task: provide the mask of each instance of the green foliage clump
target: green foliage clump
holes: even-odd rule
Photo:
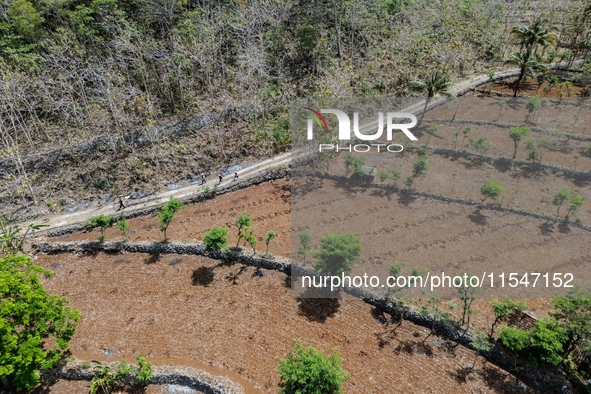
[[[315,268],[318,272],[327,274],[336,275],[343,273],[348,274],[353,266],[358,260],[363,249],[360,238],[351,232],[345,233],[329,234],[320,239],[321,246],[319,252],[314,253],[315,260]]]
[[[8,255],[0,261],[0,379],[7,379],[9,385],[18,390],[28,390],[39,384],[39,370],[51,368],[55,366],[69,346],[70,341],[75,334],[75,324],[80,321],[80,312],[69,307],[67,298],[48,294],[43,287],[40,277],[51,278],[52,272],[33,265],[30,257],[25,255],[16,256]]]
[[[558,219],[560,209],[566,200],[567,201],[570,197],[572,192],[569,188],[565,187],[563,187],[557,192],[556,193],[552,201],[552,204],[557,207],[557,213],[556,215]]]
[[[251,215],[246,213],[247,212],[242,212],[238,218],[236,219],[234,224],[238,230],[238,240],[236,246],[237,247],[239,246],[241,239],[248,237],[248,232],[249,228],[252,224],[252,220]]]
[[[563,348],[568,338],[567,330],[563,327],[559,325],[555,319],[540,319],[536,321],[534,326],[528,330],[523,330],[513,327],[503,327],[500,331],[498,337],[502,344],[510,350],[518,354],[522,354],[527,356],[530,362],[541,365],[545,364],[556,365],[563,360]]]
[[[159,221],[158,225],[161,232],[163,233],[165,243],[167,240],[167,236],[166,232],[170,224],[174,219],[174,214],[180,210],[183,206],[180,200],[171,198],[161,209],[158,213],[158,217]]]
[[[509,137],[513,140],[514,144],[514,148],[513,159],[517,158],[516,157],[519,142],[526,136],[529,134],[530,130],[528,127],[524,126],[520,127],[513,127],[509,129]]]
[[[480,192],[484,198],[480,201],[483,203],[488,198],[489,198],[496,202],[501,196],[503,192],[503,188],[498,181],[488,180],[481,185]]]
[[[474,140],[470,138],[468,138],[470,146],[474,149],[475,153],[476,153],[480,156],[484,155],[488,153],[492,147],[492,144],[485,137],[481,137],[476,140]]]
[[[427,142],[426,140],[425,147],[428,147],[429,142],[431,137],[437,133],[439,131],[440,127],[439,125],[432,125],[427,128],[426,132],[428,135]]]
[[[124,236],[124,240],[125,242],[128,241],[128,234],[127,230],[129,226],[129,225],[126,219],[122,216],[121,217],[114,226],[121,231],[123,236]]]
[[[90,391],[91,394],[95,393],[100,389],[102,393],[109,393],[121,385],[128,383],[133,375],[136,384],[146,385],[151,381],[153,372],[153,364],[146,361],[145,357],[140,354],[136,354],[136,360],[139,366],[128,365],[125,360],[120,360],[114,368],[108,364],[95,361],[93,362],[97,364],[94,370],[96,376],[92,380]]]
[[[221,250],[227,248],[227,238],[229,229],[225,227],[214,227],[204,235],[204,242],[206,246],[206,250]]]
[[[10,225],[7,219],[0,217],[0,252],[15,255],[22,251],[25,239],[29,232],[37,230],[43,227],[50,227],[47,225],[40,225],[30,224],[25,232],[22,236],[19,236],[21,229],[18,225]]]
[[[505,322],[509,320],[512,316],[521,312],[527,309],[526,303],[513,300],[506,298],[502,301],[493,300],[489,303],[492,307],[495,315],[495,319],[491,327],[491,331],[489,336],[492,338],[494,334],[494,330],[496,325],[500,322]]]
[[[153,372],[153,364],[146,361],[145,357],[140,354],[136,354],[136,360],[138,363],[138,367],[136,370],[135,381],[140,384],[147,384],[151,381]]]
[[[345,157],[345,176],[349,175],[352,171],[354,174],[358,174],[362,173],[362,167],[366,161],[364,157],[358,157],[348,152]]]
[[[276,238],[277,236],[276,232],[272,230],[271,230],[267,232],[265,236],[265,241],[267,249],[266,250],[266,255],[268,255],[268,251],[270,242]]]
[[[417,158],[413,164],[412,171],[412,175],[408,177],[405,181],[406,186],[410,187],[413,185],[414,181],[417,177],[425,176],[426,172],[430,167],[427,162],[427,156],[422,156]]]
[[[570,202],[569,209],[566,216],[568,218],[570,214],[576,215],[583,204],[585,199],[585,196],[583,196],[575,192],[572,192]]]
[[[298,235],[299,240],[302,247],[298,249],[298,255],[302,255],[303,257],[303,263],[305,266],[306,262],[306,258],[310,250],[310,245],[312,238],[312,237],[308,229],[301,231]]]
[[[104,230],[109,227],[113,225],[114,219],[113,217],[102,214],[89,218],[87,222],[87,227],[99,227],[101,232],[99,239],[100,242],[102,242],[107,238],[104,234]]]
[[[349,378],[348,374],[342,370],[341,365],[342,359],[338,356],[338,352],[335,348],[330,355],[325,355],[312,347],[309,347],[300,341],[294,340],[293,342],[295,349],[294,353],[288,352],[286,359],[279,359],[279,364],[276,371],[281,375],[281,380],[279,384],[281,394],[296,394],[300,393],[315,394],[336,394],[343,393],[342,383]]]

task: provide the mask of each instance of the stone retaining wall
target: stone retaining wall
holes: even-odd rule
[[[292,264],[251,256],[244,253],[231,251],[224,257],[220,251],[206,251],[204,245],[196,244],[165,244],[143,243],[109,242],[94,242],[40,243],[32,246],[38,252],[50,254],[59,253],[69,253],[79,251],[106,252],[123,251],[135,253],[197,255],[215,259],[235,262],[254,267],[282,272],[288,275],[315,275],[312,271]],[[402,314],[403,318],[415,324],[433,329],[435,333],[473,350],[470,341],[474,334],[471,330],[456,326],[447,321],[436,320],[433,316],[421,313],[415,308],[404,305],[398,300],[387,300],[377,297],[370,292],[357,288],[345,287],[343,291],[393,316],[398,316]],[[552,375],[535,367],[517,360],[508,352],[499,347],[493,346],[489,351],[481,353],[485,358],[504,369],[510,371],[517,367],[521,368],[520,376],[527,384],[540,390],[564,393],[575,393],[561,374]]]
[[[178,374],[164,374],[157,373],[153,374],[149,384],[158,385],[172,384],[184,386],[197,390],[206,394],[225,394],[227,392],[222,385],[215,386],[212,384],[201,380],[196,377]],[[90,381],[95,377],[99,377],[98,373],[71,368],[67,368],[56,371],[56,377],[66,380],[86,381]],[[135,382],[135,376],[132,374],[126,382],[122,382],[133,386]]]
[[[482,126],[490,126],[502,128],[506,129],[508,131],[509,128],[514,127],[521,126],[516,124],[505,124],[488,121],[457,120],[457,119],[453,121],[444,119],[424,119],[423,123],[451,124],[455,123],[458,124],[468,124]],[[587,141],[591,141],[591,136],[587,136],[578,134],[563,133],[555,131],[549,130],[544,129],[536,127],[530,127],[528,126],[531,131],[538,133],[549,133],[549,134],[561,137],[565,137],[570,140]]]
[[[363,185],[355,183],[355,186],[382,190],[403,195],[410,195],[423,197],[437,200],[449,203],[454,203],[471,206],[478,206],[483,209],[515,214],[547,221],[553,221],[557,218],[551,216],[512,208],[508,208],[490,204],[481,204],[480,202],[448,197],[441,195],[418,191],[411,189],[404,189],[395,187],[392,185],[370,184]],[[333,174],[325,173],[318,171],[304,171],[296,170],[295,175],[300,176],[313,176],[321,178],[329,179],[340,182],[350,183],[354,183],[350,178]],[[566,221],[567,224],[583,229],[587,231],[591,231],[591,226],[572,221]]]
[[[233,182],[229,185],[219,188],[214,196],[212,188],[210,194],[200,193],[182,200],[184,204],[190,204],[204,201],[211,198],[215,198],[215,196],[233,192],[269,181],[280,179],[289,179],[291,172],[289,169],[284,169],[280,170],[272,170],[244,180]],[[70,226],[47,231],[47,237],[60,237],[87,230],[90,228],[78,224]],[[152,207],[146,209],[129,212],[122,212],[123,216],[127,219],[131,219],[149,215],[158,211],[161,207]]]

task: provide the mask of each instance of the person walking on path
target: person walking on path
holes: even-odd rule
[[[119,196],[119,208],[117,210],[125,209],[125,205],[124,204],[121,196]]]
[[[202,174],[202,183],[201,183],[202,185],[206,183],[206,178],[205,174]]]
[[[237,180],[238,179],[238,175],[236,171],[234,174],[234,180]]]
[[[221,173],[219,176],[219,182],[221,185],[223,178],[222,174]]]

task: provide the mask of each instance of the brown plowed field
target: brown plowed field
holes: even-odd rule
[[[487,180],[496,180],[505,188],[501,202],[503,207],[509,206],[515,208],[550,215],[556,215],[556,208],[552,203],[554,194],[564,186],[588,198],[576,216],[571,216],[571,220],[578,218],[585,224],[591,224],[591,195],[590,182],[552,174],[547,175],[543,173],[525,168],[512,168],[507,165],[494,165],[472,161],[459,157],[436,155],[430,155],[427,161],[430,167],[425,176],[416,179],[413,188],[420,191],[443,195],[447,197],[478,201],[482,199],[480,188],[483,182]],[[383,153],[365,154],[366,164],[377,167],[378,171],[399,170],[403,176],[397,185],[404,187],[402,181],[412,173],[412,165],[419,155],[407,152],[403,154]],[[345,157],[342,153],[330,166],[330,172],[339,175],[345,175]],[[564,216],[569,208],[565,205],[561,209],[560,215]],[[383,184],[393,184],[392,180],[386,180]],[[378,178],[375,182],[380,183]]]
[[[545,81],[540,87],[535,79],[528,79],[527,81],[523,81],[519,84],[518,95],[529,96],[539,95],[545,97],[556,98],[560,98],[560,92],[562,92],[563,98],[569,97],[569,93],[566,87],[556,84],[551,87],[549,91],[545,93],[544,90],[549,84]],[[509,93],[513,95],[517,78],[503,82],[497,82],[490,84],[486,84],[479,87],[482,95],[491,90],[495,92]],[[577,83],[571,88],[570,97],[576,97],[585,86]]]
[[[475,272],[516,272],[522,274],[528,272],[571,272],[575,277],[574,281],[590,288],[587,265],[591,255],[590,233],[583,229],[512,214],[479,209],[475,206],[441,202],[436,200],[410,196],[401,196],[382,191],[355,187],[350,184],[313,178],[294,180],[294,191],[302,191],[314,182],[314,191],[310,193],[295,193],[292,220],[295,229],[292,242],[297,243],[297,233],[309,226],[313,237],[311,250],[319,250],[318,238],[330,233],[352,232],[361,238],[364,249],[359,262],[353,268],[352,274],[359,275],[366,273],[386,278],[389,265],[396,261],[408,263],[408,267],[418,267],[426,271],[452,273],[457,274],[468,266]],[[513,297],[546,297],[549,291],[541,287],[523,289],[519,294],[506,287],[506,291],[499,288],[497,283],[494,294],[483,288],[482,297],[500,297],[506,295]]]
[[[491,392],[506,393],[515,392],[515,378],[480,358],[475,371],[465,379],[463,373],[472,363],[475,353],[460,346],[454,349],[443,339],[432,336],[422,345],[427,329],[406,322],[394,332],[394,325],[384,325],[385,319],[370,306],[358,300],[322,301],[293,299],[281,273],[263,270],[263,276],[256,275],[254,268],[220,265],[218,261],[191,256],[182,256],[181,261],[171,265],[171,261],[180,256],[163,256],[156,262],[148,254],[116,254],[38,256],[36,263],[55,271],[55,276],[46,282],[48,291],[67,296],[73,307],[81,311],[83,319],[71,344],[73,354],[103,354],[105,350],[113,351],[113,360],[140,352],[149,358],[174,357],[197,361],[238,374],[265,392],[277,392],[276,357],[283,357],[292,347],[292,339],[297,338],[325,352],[338,346],[344,369],[352,375],[345,385],[345,391],[353,393],[421,392]],[[193,270],[198,270],[197,281],[192,281]]]
[[[167,231],[167,236],[169,240],[177,242],[196,242],[201,243],[205,233],[215,226],[225,226],[230,229],[228,240],[230,246],[235,246],[237,241],[237,229],[233,224],[242,211],[251,214],[258,245],[257,250],[264,253],[266,249],[264,238],[267,231],[274,230],[279,236],[270,243],[269,252],[283,256],[289,257],[291,252],[290,241],[288,235],[291,230],[290,214],[291,210],[291,191],[283,189],[285,185],[289,185],[289,181],[279,180],[265,183],[238,191],[233,193],[225,194],[198,204],[189,205],[177,213],[174,220]],[[159,241],[163,239],[162,234],[158,227],[158,217],[154,214],[147,216],[129,220],[130,241]],[[89,232],[76,233],[66,237],[51,239],[56,241],[73,240],[96,240],[100,235],[100,230],[96,229]],[[104,232],[109,240],[122,240],[123,236],[120,231],[114,228],[110,228]],[[246,250],[251,251],[250,246],[246,246]]]

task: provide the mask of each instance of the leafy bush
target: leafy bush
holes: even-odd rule
[[[529,134],[530,130],[528,127],[524,126],[522,127],[513,127],[509,129],[509,137],[513,140],[514,144],[514,148],[513,159],[517,158],[516,157],[519,142],[526,136]]]
[[[557,208],[557,212],[556,216],[558,217],[559,216],[559,212],[561,207],[564,203],[566,201],[570,198],[572,192],[569,188],[565,187],[563,187],[557,192],[556,193],[553,199],[552,204],[556,206]]]
[[[349,273],[353,265],[358,261],[359,257],[363,250],[360,238],[351,232],[336,234],[328,234],[327,236],[320,238],[320,251],[313,254],[316,259],[315,268],[318,272],[335,275],[342,273]]]
[[[555,319],[541,319],[536,321],[534,327],[528,330],[523,330],[513,327],[504,327],[499,333],[499,339],[503,345],[516,353],[526,355],[532,363],[539,364],[547,364],[556,365],[563,360],[563,347],[568,338],[567,332],[565,328],[561,327]]]
[[[135,379],[137,383],[142,384],[147,384],[151,381],[153,372],[153,364],[146,361],[145,357],[140,354],[136,354],[136,359],[139,366],[136,370],[136,374]]]
[[[236,246],[237,247],[238,247],[242,238],[246,238],[248,229],[252,224],[252,220],[251,215],[246,213],[247,212],[242,212],[239,217],[235,220],[235,223],[234,223],[238,230],[238,240]]]
[[[171,198],[168,203],[165,204],[158,213],[159,222],[158,224],[161,232],[163,232],[165,242],[167,241],[167,237],[166,232],[170,224],[174,219],[174,214],[180,210],[183,206],[180,200]]]
[[[481,185],[480,192],[484,197],[481,202],[483,203],[488,198],[490,198],[496,202],[501,196],[503,192],[503,188],[498,181],[488,180]]]
[[[119,386],[123,385],[129,382],[132,375],[134,375],[135,383],[142,385],[146,385],[151,381],[153,372],[153,364],[146,361],[145,357],[140,354],[136,354],[136,359],[138,363],[138,368],[132,365],[128,365],[126,361],[122,360],[114,367],[108,364],[97,361],[93,361],[96,365],[94,371],[96,376],[92,379],[92,384],[89,393],[94,394],[99,390],[103,393],[109,393],[114,390]]]
[[[271,230],[267,232],[265,236],[266,248],[266,253],[268,256],[268,251],[270,242],[277,237],[277,235],[275,231]]]
[[[99,239],[100,242],[102,242],[107,238],[104,234],[104,230],[109,227],[113,225],[114,219],[110,216],[105,215],[103,214],[97,215],[99,216],[90,217],[87,222],[86,226],[91,228],[94,227],[99,227],[101,232]]]
[[[37,230],[43,227],[49,227],[49,225],[40,225],[30,224],[24,234],[20,237],[21,228],[17,225],[9,225],[8,220],[0,217],[0,252],[15,255],[19,252],[22,252],[25,239],[29,232]]]
[[[351,153],[347,153],[345,157],[345,176],[352,172],[356,174],[362,173],[362,167],[366,161],[364,157],[359,157],[355,156]]]
[[[27,390],[39,384],[39,369],[53,368],[62,356],[75,332],[75,323],[80,322],[80,312],[66,306],[68,302],[67,298],[47,294],[39,277],[51,278],[52,272],[33,265],[30,257],[25,255],[15,256],[8,255],[0,262],[0,379],[7,379],[9,385],[18,390]],[[47,341],[48,337],[54,340]]]
[[[122,216],[121,217],[116,224],[115,227],[121,231],[124,237],[124,241],[128,241],[128,235],[127,231],[128,227],[128,223],[126,219]]]
[[[93,377],[90,389],[90,394],[95,394],[99,388],[104,393],[109,393],[119,385],[125,382],[129,377],[134,369],[133,367],[128,365],[123,359],[115,367],[111,367],[110,365],[102,363],[98,361],[94,361],[97,365],[94,371],[97,376]]]
[[[347,373],[342,370],[341,365],[342,360],[338,355],[337,349],[333,349],[331,355],[325,355],[312,347],[308,347],[300,341],[294,340],[293,342],[295,349],[293,353],[289,351],[286,359],[279,359],[279,364],[276,371],[282,376],[279,385],[281,394],[287,394],[305,393],[309,394],[335,394],[343,392],[342,383],[350,377]]]
[[[306,262],[306,258],[310,250],[310,243],[312,239],[312,237],[308,229],[301,231],[298,235],[298,237],[302,246],[302,247],[298,249],[298,255],[302,255],[304,260],[303,261],[304,266]]]
[[[490,304],[496,317],[491,327],[491,331],[489,337],[493,337],[494,333],[494,329],[496,325],[500,322],[505,322],[515,314],[523,311],[527,309],[527,306],[525,302],[519,302],[506,298],[502,301],[492,300]]]
[[[214,227],[204,235],[204,242],[206,246],[206,250],[219,250],[223,249],[227,247],[227,238],[229,229],[225,227]]]

